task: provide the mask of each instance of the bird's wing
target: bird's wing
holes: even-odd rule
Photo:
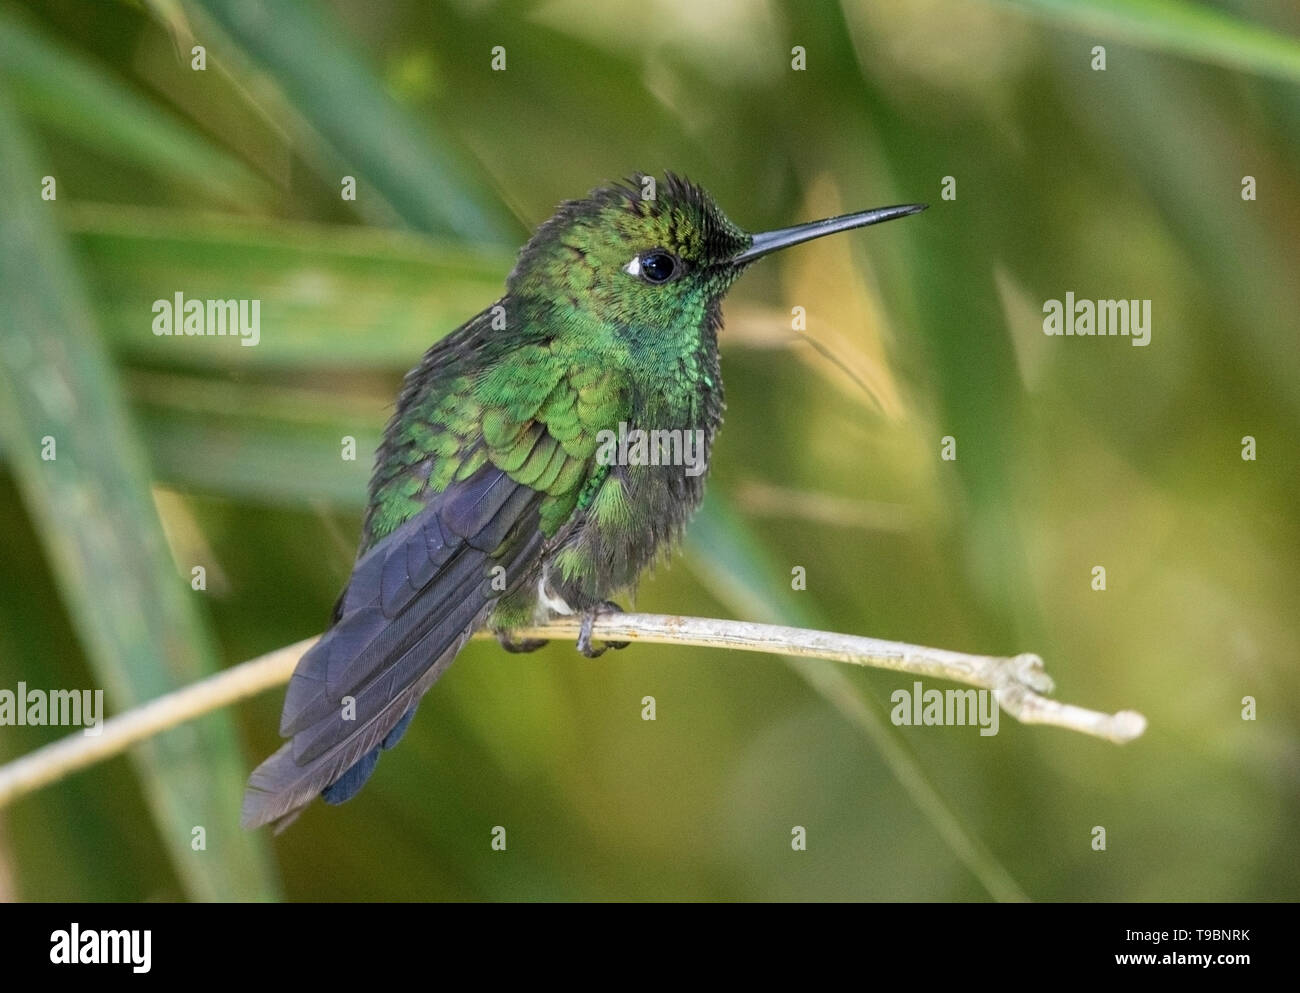
[[[582,365],[532,363],[525,348],[523,362],[424,398],[413,396],[403,417],[394,418],[379,459],[388,458],[389,472],[377,472],[373,504],[382,508],[366,522],[372,542],[360,557],[336,611],[336,623],[300,661],[287,689],[280,734],[291,739],[252,773],[243,806],[243,822],[248,828],[275,821],[284,826],[319,793],[329,802],[341,802],[359,791],[383,751],[398,741],[417,703],[500,599],[530,579],[548,539],[570,515],[595,460],[596,432],[620,417],[627,398],[615,371]]]

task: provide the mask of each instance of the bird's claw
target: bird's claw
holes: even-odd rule
[[[499,643],[504,650],[511,653],[526,653],[534,651],[548,644],[548,639],[526,639],[514,640],[506,631],[497,631],[496,636]]]
[[[577,643],[577,650],[587,658],[596,658],[604,654],[607,649],[622,649],[627,647],[630,642],[622,641],[615,641],[605,642],[601,648],[595,648],[592,644],[592,628],[595,618],[601,613],[622,613],[623,609],[617,604],[611,601],[605,601],[601,604],[583,611]]]

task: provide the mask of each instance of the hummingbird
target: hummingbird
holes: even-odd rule
[[[640,572],[671,549],[702,500],[706,472],[644,458],[602,442],[615,432],[679,432],[699,440],[706,465],[725,408],[717,342],[723,296],[752,263],[773,252],[823,236],[899,218],[926,209],[924,203],[884,207],[751,235],[732,222],[703,188],[668,172],[661,183],[641,173],[560,205],[521,250],[500,299],[434,344],[408,374],[375,458],[358,557],[325,634],[300,660],[287,688],[279,732],[288,741],[252,773],[241,810],[244,827],[286,826],[318,795],[333,805],[353,797],[409,726],[419,702],[476,630],[489,629],[509,651],[533,651],[546,641],[517,639],[510,633],[560,615],[580,615],[577,650],[589,658],[626,643],[594,644],[590,633],[597,614],[620,609],[611,597],[634,588]]]

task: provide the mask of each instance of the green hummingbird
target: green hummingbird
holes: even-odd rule
[[[582,617],[577,649],[590,658],[620,644],[593,646],[590,627],[597,613],[620,609],[608,598],[633,587],[641,570],[673,545],[701,501],[709,454],[724,408],[717,342],[721,298],[750,264],[771,252],[826,235],[917,213],[923,203],[874,209],[753,235],[733,224],[704,189],[668,172],[661,184],[642,174],[561,205],[522,249],[499,300],[432,346],[409,374],[377,452],[358,559],[334,610],[332,626],[299,662],[287,689],[279,733],[290,740],[252,773],[243,804],[243,825],[287,824],[317,795],[338,804],[358,793],[384,751],[400,740],[420,700],[477,629],[488,628],[508,650],[530,651],[546,642],[514,640],[510,632],[560,614]],[[670,455],[668,441],[696,442],[696,468],[645,455],[647,434]]]

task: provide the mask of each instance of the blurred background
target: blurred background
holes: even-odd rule
[[[1296,501],[1300,355],[1300,13],[1289,0],[811,2],[642,0],[273,4],[249,0],[0,3],[0,688],[105,688],[110,713],[322,630],[355,552],[371,454],[404,374],[429,344],[498,297],[516,250],[559,201],[636,170],[685,172],[750,231],[893,202],[929,201],[924,216],[794,249],[754,267],[727,299],[722,344],[728,406],[705,505],[682,552],[641,586],[635,608],[796,624],[981,653],[1040,652],[1063,700],[1103,710],[1140,709],[1151,721],[1144,738],[1122,747],[1052,728],[892,727],[888,695],[912,680],[888,673],[699,649],[640,645],[593,662],[561,643],[522,657],[476,641],[449,670],[359,799],[336,809],[317,804],[279,838],[237,828],[246,773],[276,746],[282,691],[268,692],[0,809],[0,898],[23,900],[1281,900],[1300,894],[1299,514]],[[1065,296],[1152,300],[1152,342],[1044,336],[1042,305]],[[184,296],[261,300],[261,342],[154,336],[151,304]],[[0,762],[57,739],[65,728],[2,727]],[[495,825],[507,828],[508,852],[490,850]],[[807,828],[807,852],[791,851],[793,826]],[[942,437],[956,438],[957,460],[940,459]]]

